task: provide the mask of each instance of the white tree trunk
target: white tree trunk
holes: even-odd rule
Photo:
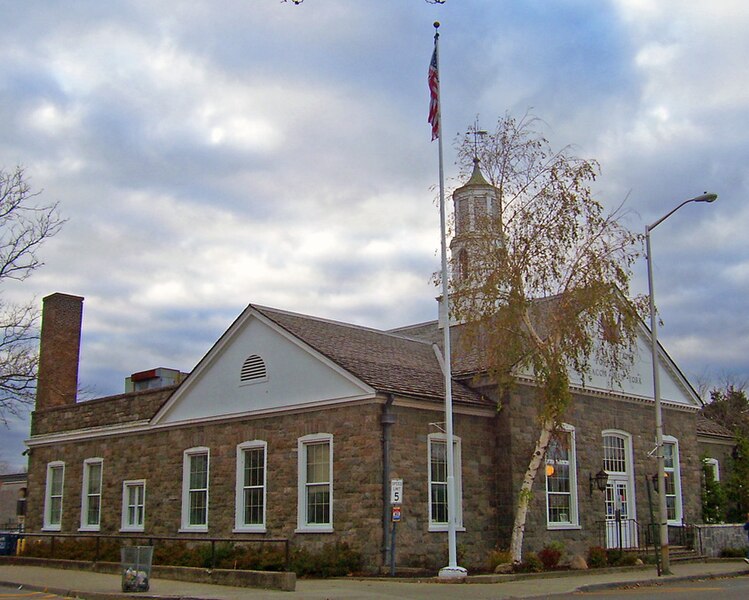
[[[525,526],[531,495],[531,490],[539,468],[543,462],[551,437],[554,427],[553,420],[546,420],[542,425],[541,431],[527,469],[519,492],[510,546],[510,550],[513,563],[522,563],[522,550]]]

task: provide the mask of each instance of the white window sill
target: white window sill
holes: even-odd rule
[[[306,526],[308,527],[299,527],[293,532],[298,533],[333,533],[334,531],[333,526],[317,527],[312,527]]]
[[[52,525],[48,526],[43,526],[42,531],[58,532],[62,530],[60,525]]]
[[[125,533],[140,533],[144,532],[144,527],[121,527],[119,531]]]
[[[85,526],[81,526],[78,530],[80,532],[99,532],[100,530],[100,526],[98,525],[89,525]]]
[[[253,527],[237,527],[232,530],[233,533],[266,533],[266,526],[255,526]]]
[[[448,527],[447,524],[440,524],[436,525],[431,523],[428,530],[430,532],[438,532],[443,533],[448,531]],[[456,528],[456,532],[465,532],[466,530],[464,526],[458,525]]]
[[[188,527],[190,528],[183,527],[179,529],[178,528],[178,533],[207,533],[208,531],[208,527],[206,526],[204,527]]]
[[[547,526],[547,530],[580,530],[583,528],[579,524],[567,523],[548,523]]]

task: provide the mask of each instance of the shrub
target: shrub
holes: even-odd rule
[[[617,550],[609,550],[607,553],[608,564],[612,566],[633,566],[636,564],[639,557],[633,553],[629,553]]]
[[[746,548],[727,548],[729,547],[721,549],[720,556],[723,558],[742,558],[746,556]]]
[[[563,553],[564,547],[560,542],[552,542],[543,547],[538,553],[538,557],[541,561],[543,563],[544,569],[549,570],[556,568],[559,564]]]
[[[530,552],[525,555],[525,556],[523,561],[515,567],[515,572],[528,573],[537,573],[543,571],[544,566],[536,553]]]
[[[590,568],[599,568],[606,567],[608,563],[608,559],[606,550],[599,546],[594,546],[589,548],[588,552],[587,563]]]
[[[113,540],[100,539],[98,549],[95,539],[88,538],[84,539],[55,539],[54,552],[51,541],[37,539],[29,540],[25,545],[23,555],[32,557],[45,558],[55,558],[67,560],[74,560],[108,562],[120,562],[119,544]]]
[[[313,553],[303,548],[294,550],[291,559],[291,568],[299,577],[310,576],[329,577],[344,576],[361,570],[363,561],[361,555],[352,549],[345,543],[326,544],[320,552]]]
[[[502,550],[495,548],[489,552],[487,559],[487,565],[490,572],[493,572],[498,565],[502,564],[511,563],[512,561],[511,553],[507,550]]]

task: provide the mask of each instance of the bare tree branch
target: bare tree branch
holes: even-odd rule
[[[32,192],[23,168],[19,166],[12,171],[0,170],[0,286],[4,280],[24,280],[43,264],[37,254],[44,241],[55,235],[65,222],[59,215],[57,203],[45,205],[36,202],[40,192]],[[16,304],[3,300],[0,289],[0,422],[7,425],[8,416],[20,416],[33,404],[35,393],[38,340],[38,309],[32,304]]]

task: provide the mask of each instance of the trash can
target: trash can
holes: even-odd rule
[[[15,555],[16,549],[16,545],[19,537],[18,534],[7,532],[0,532],[0,555],[6,556]]]
[[[121,548],[122,592],[143,592],[149,590],[149,583],[151,572],[153,550],[153,546],[130,546]]]

